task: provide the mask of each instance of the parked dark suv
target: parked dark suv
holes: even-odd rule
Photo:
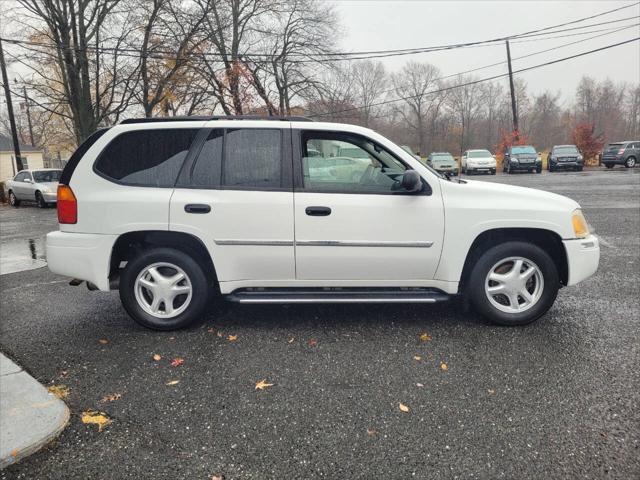
[[[631,168],[636,166],[640,157],[640,140],[638,141],[628,141],[612,143],[605,146],[602,155],[602,163],[608,168],[613,168],[614,164],[623,165],[627,168]]]
[[[555,145],[551,150],[548,157],[548,170],[551,172],[562,169],[573,169],[577,171],[583,171],[583,157],[575,145]]]
[[[503,172],[510,173],[517,170],[541,173],[542,167],[542,162],[535,149],[533,146],[523,145],[509,147],[504,153],[503,162]]]

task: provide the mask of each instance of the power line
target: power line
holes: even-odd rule
[[[563,44],[550,48],[534,52],[528,54],[513,58],[512,61],[523,59],[563,48],[573,45],[589,41],[593,39],[608,35],[614,34],[633,27],[640,26],[640,22],[635,24],[614,29],[612,32],[608,28],[606,33],[597,35],[576,41]],[[505,64],[507,60],[485,65],[471,69],[437,78],[432,81],[435,82],[471,73],[493,67]],[[381,91],[380,95],[400,90],[405,87],[395,87]]]
[[[602,16],[639,5],[640,1],[635,3],[571,21],[504,37],[486,40],[437,46],[399,49],[353,52],[319,52],[315,54],[294,54],[298,56],[323,58],[323,61],[355,60],[409,55],[437,51],[500,43],[506,40],[528,38],[582,29],[624,21],[640,17],[635,16],[553,31],[549,31]],[[115,52],[121,55],[125,53],[134,53],[138,57],[142,57],[140,48],[101,47],[87,46],[81,48],[53,43],[40,42],[3,38],[4,42],[20,45],[50,48],[61,50]],[[270,53],[250,52],[242,55],[248,58],[253,57],[276,58],[278,54]],[[145,55],[151,57],[155,55],[175,55],[174,51],[158,50],[152,52]],[[221,57],[221,54],[203,52],[198,55],[217,57]],[[313,62],[318,60],[308,60],[305,62]],[[297,62],[304,63],[305,59]]]
[[[509,73],[500,74],[456,85],[445,87],[415,95],[406,96],[395,99],[378,102],[367,106],[353,107],[352,108],[309,115],[312,117],[326,117],[324,116],[346,113],[363,109],[385,105],[411,99],[420,96],[444,92],[449,90],[477,84],[506,77]],[[628,40],[604,46],[599,48],[539,64],[519,69],[513,71],[513,74],[521,73],[546,66],[566,61],[605,50],[620,46],[640,40],[639,36]]]

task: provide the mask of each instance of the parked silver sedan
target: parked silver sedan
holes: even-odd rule
[[[18,207],[22,201],[35,201],[40,208],[44,208],[51,204],[57,203],[57,190],[58,184],[62,170],[58,169],[40,169],[38,170],[22,170],[11,180],[7,182],[7,189],[10,206]]]

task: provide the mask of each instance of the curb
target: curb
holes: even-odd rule
[[[0,470],[34,453],[54,439],[59,435],[68,423],[71,414],[65,403],[52,394],[43,386],[16,364],[0,353]]]

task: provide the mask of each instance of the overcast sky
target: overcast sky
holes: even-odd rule
[[[371,0],[325,0],[333,3],[339,15],[342,31],[340,45],[344,51],[363,51],[421,47],[484,40],[516,34],[567,22],[639,2],[635,0],[619,1],[481,1]],[[640,41],[558,64],[544,67],[521,74],[531,93],[539,93],[545,90],[561,91],[564,102],[572,100],[577,82],[585,73],[600,80],[608,77],[617,82],[640,83]],[[640,36],[640,18],[640,4],[629,8],[564,28],[569,28],[625,18],[629,20],[551,35],[574,35],[570,37],[545,39],[537,38],[511,42],[511,50],[514,58],[580,40],[584,41],[549,52],[514,61],[514,70],[579,53]],[[502,44],[380,59],[390,71],[398,71],[407,60],[430,62],[439,67],[443,75],[449,75],[506,60],[506,47]],[[506,72],[506,63],[474,72],[475,77],[482,78]],[[6,25],[2,25],[2,9],[16,2],[9,0],[0,0],[0,32],[7,33]],[[22,71],[15,64],[10,67],[10,78]],[[601,30],[630,27],[618,32]],[[586,31],[593,32],[585,35],[574,34]],[[4,45],[10,52],[15,47]],[[598,38],[588,38],[604,34]]]
[[[332,0],[340,16],[344,32],[341,44],[345,51],[363,51],[420,47],[483,40],[521,33],[574,20],[635,3],[637,1],[506,1]],[[545,67],[521,74],[533,94],[547,90],[562,91],[564,100],[571,97],[580,78],[584,73],[602,80],[608,76],[615,81],[640,83],[640,42],[636,42],[558,64]],[[595,32],[587,35],[531,41],[511,44],[512,58],[607,33],[603,36],[513,62],[513,70],[576,54],[640,36],[640,26],[633,26],[617,33]],[[504,44],[494,46],[461,49],[381,59],[390,70],[398,70],[409,59],[432,63],[441,69],[443,76],[506,60],[506,50]],[[636,17],[625,21],[557,34],[552,36],[628,26],[639,23],[640,5],[564,28],[569,28],[625,18]],[[480,78],[506,72],[506,64],[473,72]]]

